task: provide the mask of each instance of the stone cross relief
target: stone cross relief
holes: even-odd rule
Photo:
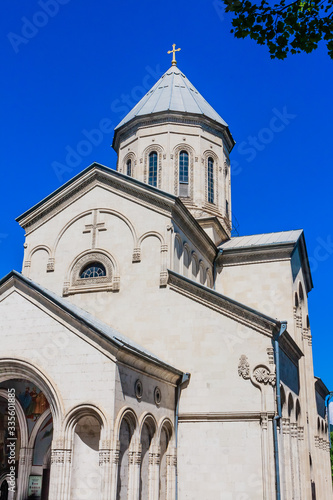
[[[97,238],[97,234],[102,231],[106,231],[107,229],[105,226],[105,222],[97,222],[98,212],[99,211],[95,210],[93,212],[93,220],[92,224],[87,224],[85,225],[85,229],[83,230],[83,234],[86,234],[91,233],[92,237],[91,246],[92,249],[96,248]]]

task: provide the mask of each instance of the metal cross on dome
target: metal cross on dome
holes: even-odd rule
[[[173,54],[172,65],[175,66],[177,66],[177,63],[175,58],[175,54],[176,52],[181,50],[181,48],[176,49],[176,44],[173,44],[173,49],[169,51],[168,50],[168,54],[174,53]]]

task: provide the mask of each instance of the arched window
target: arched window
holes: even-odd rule
[[[208,202],[210,203],[214,203],[214,161],[212,157],[208,157],[207,172],[207,184]]]
[[[188,197],[188,191],[189,177],[188,173],[189,167],[189,156],[187,152],[182,150],[179,154],[179,196],[182,197]]]
[[[149,185],[156,187],[157,187],[157,169],[158,157],[157,152],[154,151],[149,154],[149,176],[148,181]]]
[[[126,163],[126,172],[128,176],[132,176],[132,163],[131,159],[128,159]]]
[[[98,262],[92,262],[87,265],[81,270],[80,277],[81,279],[90,278],[94,278],[106,276],[106,270],[103,264],[102,264]]]

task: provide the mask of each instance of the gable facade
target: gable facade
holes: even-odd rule
[[[303,232],[299,231],[247,237],[243,240],[231,237],[231,204],[229,154],[234,143],[227,125],[196,93],[196,108],[186,100],[195,90],[179,70],[172,69],[115,130],[114,146],[118,153],[117,172],[95,163],[18,218],[26,233],[22,274],[13,272],[0,283],[0,334],[2,349],[0,363],[0,409],[7,408],[9,389],[15,389],[19,420],[19,446],[15,449],[16,491],[9,499],[24,500],[29,493],[29,483],[34,481],[41,500],[92,498],[119,500],[251,499],[255,500],[332,498],[325,400],[327,388],[314,377],[307,295],[312,287]],[[4,467],[0,483],[10,485],[10,471]],[[177,109],[181,94],[185,108]],[[163,109],[162,102],[172,103]]]

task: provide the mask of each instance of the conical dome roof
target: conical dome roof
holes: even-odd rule
[[[152,88],[135,106],[123,119],[117,126],[115,130],[120,128],[136,117],[167,111],[195,114],[205,116],[226,127],[229,126],[195,88],[177,66],[172,66],[158,81]]]

